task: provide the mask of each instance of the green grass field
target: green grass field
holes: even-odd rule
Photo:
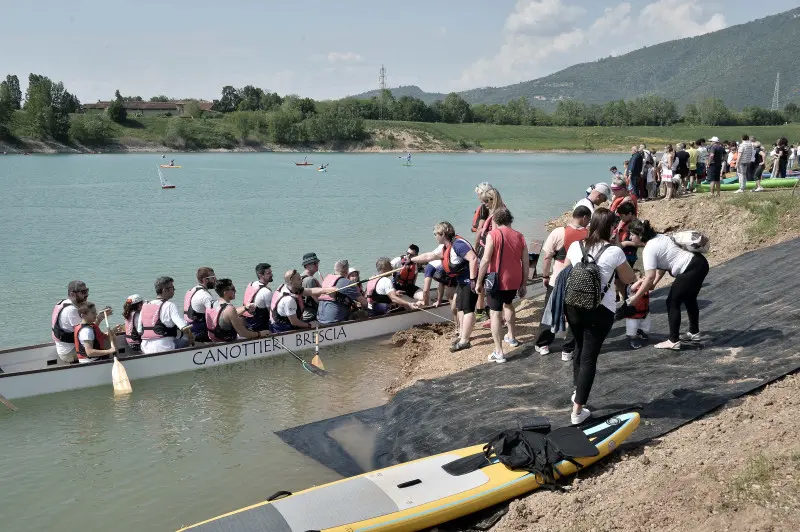
[[[800,124],[791,124],[783,126],[729,126],[723,127],[678,125],[665,127],[643,126],[621,128],[611,127],[546,127],[479,124],[453,124],[386,121],[366,121],[370,129],[403,129],[421,131],[456,148],[461,142],[486,149],[513,150],[610,150],[628,152],[632,145],[643,142],[650,146],[661,148],[668,143],[688,142],[695,139],[716,136],[723,140],[735,140],[740,138],[743,132],[754,136],[763,143],[771,145],[778,137],[785,136],[791,140],[800,139]]]

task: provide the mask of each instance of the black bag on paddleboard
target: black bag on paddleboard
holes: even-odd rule
[[[514,470],[525,470],[542,478],[542,486],[554,487],[555,473],[560,473],[557,468],[557,464],[565,459],[579,468],[583,467],[573,459],[580,457],[596,456],[600,452],[589,440],[583,431],[575,427],[564,427],[545,434],[531,431],[515,430],[503,431],[485,445],[483,451],[488,462],[493,454],[499,462]]]
[[[599,307],[615,276],[614,272],[607,283],[603,288],[600,269],[597,262],[605,251],[611,246],[607,244],[603,246],[595,256],[587,253],[584,242],[580,241],[579,244],[582,255],[581,261],[573,266],[572,270],[567,278],[564,303],[581,309],[592,310]]]

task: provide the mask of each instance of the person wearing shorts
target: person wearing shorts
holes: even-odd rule
[[[511,228],[513,217],[506,207],[501,207],[493,212],[494,228],[487,234],[485,249],[478,272],[476,290],[480,293],[489,292],[484,282],[491,272],[493,280],[496,284],[494,295],[490,292],[488,296],[488,304],[490,311],[490,320],[494,349],[488,357],[489,362],[502,363],[506,361],[504,354],[504,343],[514,347],[519,345],[516,335],[516,316],[512,302],[516,296],[522,297],[526,294],[529,265],[527,241],[522,234]],[[508,335],[504,336],[502,330],[504,318],[508,329]]]

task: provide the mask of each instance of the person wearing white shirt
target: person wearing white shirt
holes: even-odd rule
[[[642,259],[645,277],[632,286],[630,290],[636,292],[627,303],[632,306],[646,293],[653,289],[668,271],[675,278],[666,301],[670,334],[669,339],[656,345],[657,349],[681,350],[680,336],[681,307],[685,305],[689,321],[689,332],[682,337],[688,341],[699,341],[699,307],[697,299],[703,283],[709,271],[709,265],[706,258],[700,253],[692,253],[680,247],[669,236],[657,233],[650,225],[649,221],[636,220],[630,224],[629,229],[632,243],[644,248]]]
[[[83,281],[75,280],[68,284],[68,299],[59,301],[54,308],[51,321],[51,335],[54,341],[59,361],[70,364],[77,362],[76,355],[74,330],[82,321],[77,308],[88,299],[89,289]],[[102,323],[104,316],[112,316],[112,307],[106,307],[96,316],[96,324]]]
[[[611,188],[605,183],[596,183],[589,193],[587,197],[580,200],[576,203],[575,207],[582,206],[586,206],[593,214],[596,207],[608,201],[612,196]]]
[[[374,316],[386,314],[389,311],[392,304],[405,308],[407,310],[412,310],[422,305],[421,301],[415,301],[408,297],[400,294],[396,289],[389,273],[392,269],[391,262],[387,257],[381,257],[376,262],[377,273],[382,276],[367,282],[366,294],[370,307],[370,314]],[[411,261],[416,262],[417,257],[414,257]]]
[[[86,301],[78,306],[78,311],[81,318],[81,322],[76,328],[77,339],[75,343],[78,361],[80,363],[88,363],[100,360],[106,360],[116,353],[116,347],[113,343],[111,336],[113,332],[109,330],[107,334],[103,333],[96,323],[98,316],[94,303]],[[104,349],[103,344],[109,344],[110,347]]]
[[[157,353],[194,345],[194,337],[191,330],[191,326],[187,324],[177,306],[171,300],[174,296],[175,290],[173,278],[166,276],[157,278],[154,285],[157,299],[147,304],[159,303],[156,319],[156,326],[160,322],[165,329],[177,328],[174,336],[164,336],[148,339],[144,334],[144,325],[142,319],[145,313],[145,306],[139,314],[137,325],[137,330],[142,337],[141,346],[141,351],[146,354]]]
[[[745,192],[747,181],[752,178],[754,169],[751,164],[754,159],[754,148],[752,143],[749,139],[749,136],[745,134],[746,135],[742,135],[742,141],[738,147],[738,157],[736,170],[739,183],[739,188],[735,193],[741,193]]]
[[[592,256],[600,274],[600,284],[603,288],[601,304],[593,309],[586,309],[568,304],[564,305],[568,323],[574,334],[576,345],[573,355],[573,383],[575,391],[572,397],[573,406],[571,414],[572,425],[578,425],[590,417],[591,413],[584,406],[588,400],[595,376],[597,361],[603,344],[614,322],[616,309],[615,291],[610,289],[615,276],[626,285],[635,282],[635,275],[621,248],[612,244],[611,239],[616,217],[611,211],[605,208],[598,208],[593,215],[589,227],[589,235],[585,240],[572,243],[567,251],[564,268],[580,264],[585,254]]]

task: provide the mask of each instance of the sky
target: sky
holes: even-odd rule
[[[295,94],[320,99],[338,98],[377,88],[379,68],[385,64],[387,86],[416,85],[429,92],[449,92],[487,86],[500,86],[541,77],[581,62],[624,53],[664,41],[703,34],[794,8],[798,0],[772,0],[764,5],[750,0],[441,0],[390,2],[355,0],[310,0],[293,2],[269,0],[140,0],[124,2],[117,0],[0,0],[0,75],[18,74],[24,91],[30,71],[64,83],[84,103],[110,99],[118,88],[123,95],[150,97],[161,93],[174,98],[218,99],[223,85],[252,85],[283,94]]]

